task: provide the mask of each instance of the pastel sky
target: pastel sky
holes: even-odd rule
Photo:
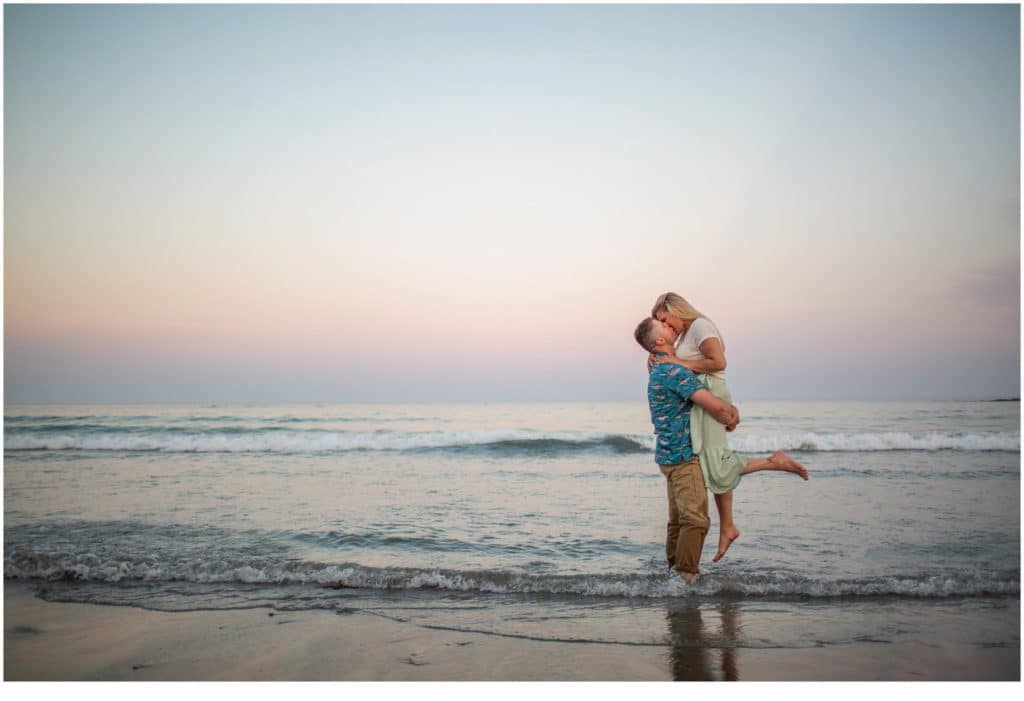
[[[643,400],[647,369],[631,332],[661,292],[676,290],[714,320],[725,336],[730,386],[737,399],[981,399],[1020,395],[1020,22],[1018,6],[457,6],[4,6],[4,402],[235,402],[493,400]]]

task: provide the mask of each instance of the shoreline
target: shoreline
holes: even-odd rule
[[[984,649],[929,644],[875,645],[869,643],[793,649],[727,649],[547,641],[423,627],[359,611],[343,614],[325,610],[283,612],[265,608],[231,610],[164,612],[124,606],[47,602],[36,596],[39,583],[4,580],[4,681],[662,681],[685,680],[800,681],[1020,681],[1020,648]]]
[[[4,681],[606,681],[667,681],[671,679],[664,649],[633,649],[617,644],[579,644],[513,639],[485,634],[429,629],[360,612],[343,615],[330,611],[279,612],[266,608],[209,611],[163,612],[131,607],[45,601],[35,596],[35,584],[4,580]]]

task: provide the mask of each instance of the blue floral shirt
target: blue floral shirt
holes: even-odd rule
[[[648,388],[648,398],[652,421],[657,440],[655,458],[658,465],[671,465],[691,460],[693,456],[690,429],[691,394],[705,387],[690,370],[674,363],[655,364],[650,373]]]

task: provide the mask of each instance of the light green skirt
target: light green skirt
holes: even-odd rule
[[[746,465],[746,460],[730,450],[727,444],[727,433],[724,426],[718,422],[700,406],[693,404],[691,411],[691,440],[694,453],[698,454],[701,468],[707,488],[716,494],[732,491],[739,483],[742,471]],[[732,405],[732,398],[724,379],[715,375],[701,374],[697,377],[711,393],[728,404]]]

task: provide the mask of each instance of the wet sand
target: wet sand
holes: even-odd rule
[[[991,649],[980,655],[955,647],[854,645],[829,649],[727,650],[543,641],[431,629],[363,613],[340,615],[330,611],[275,612],[265,608],[228,611],[161,612],[125,607],[45,602],[35,596],[36,586],[7,580],[4,589],[4,680],[261,681],[265,680],[386,681],[669,681],[676,679],[709,680],[1019,680],[1019,649]]]
[[[264,608],[232,611],[160,612],[124,607],[46,602],[34,596],[34,588],[6,581],[4,594],[5,680],[254,680],[424,681],[447,680],[664,680],[670,678],[663,649],[631,649],[618,645],[584,645],[524,640],[427,629],[366,614],[339,615],[331,611],[274,612]]]

